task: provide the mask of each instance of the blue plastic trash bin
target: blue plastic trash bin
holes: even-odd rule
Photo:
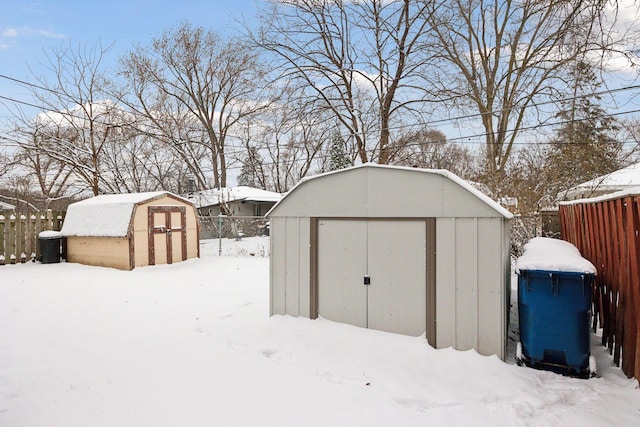
[[[537,237],[530,240],[524,247],[524,251],[515,264],[518,277],[518,301],[520,340],[516,349],[516,363],[577,376],[595,376],[596,372],[595,359],[590,356],[590,330],[592,295],[592,286],[597,272],[595,266],[581,255],[578,249],[570,243],[559,239]]]
[[[525,363],[529,366],[552,370],[580,376],[589,375],[590,331],[593,274],[574,272],[535,270],[520,270],[518,278],[518,300],[520,339]]]

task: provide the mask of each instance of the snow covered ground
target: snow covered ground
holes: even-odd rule
[[[613,364],[606,350],[594,344],[600,377],[590,380],[572,379],[503,362],[496,357],[483,357],[472,351],[434,350],[421,338],[406,337],[330,322],[268,315],[268,239],[263,237],[240,241],[224,240],[223,257],[218,256],[218,240],[203,241],[201,258],[168,266],[138,268],[130,272],[64,263],[43,265],[39,263],[0,267],[0,426],[291,426],[546,425],[623,426],[640,425],[640,392],[637,381],[627,379]]]

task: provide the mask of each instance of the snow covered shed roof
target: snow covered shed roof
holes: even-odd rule
[[[238,186],[236,187],[204,190],[193,194],[193,200],[197,208],[201,208],[211,206],[216,206],[223,202],[232,202],[236,201],[248,203],[270,202],[275,203],[282,199],[282,194],[261,189],[245,186]]]
[[[514,216],[506,209],[470,184],[447,170],[403,167],[369,163],[304,178],[269,211],[266,216],[301,216],[392,217],[502,217],[509,220]]]
[[[112,237],[127,237],[135,207],[139,204],[149,202],[166,196],[191,205],[191,202],[167,191],[158,192],[151,192],[124,194],[102,195],[71,204],[68,208],[61,232],[65,236]]]

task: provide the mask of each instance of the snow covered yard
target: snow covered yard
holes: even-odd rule
[[[218,258],[218,240],[202,241],[201,258],[167,266],[137,268],[131,272],[72,264],[30,264],[0,267],[0,426],[291,426],[544,425],[640,425],[640,391],[635,380],[629,380],[614,366],[605,348],[593,345],[601,377],[589,380],[574,379],[501,362],[497,357],[482,357],[472,351],[433,350],[425,340],[352,327],[320,319],[315,321],[279,316],[268,318],[268,239],[254,238],[236,242],[224,239],[223,256]]]

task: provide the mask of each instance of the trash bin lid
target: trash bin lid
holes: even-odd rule
[[[535,237],[524,245],[524,254],[517,259],[515,269],[518,274],[523,270],[534,270],[583,273],[597,275],[596,267],[588,260],[582,257],[578,249],[572,244],[566,241],[554,238],[540,237]]]
[[[38,237],[44,239],[50,239],[61,238],[63,237],[62,232],[58,231],[46,230],[48,231],[43,231],[39,233]]]

